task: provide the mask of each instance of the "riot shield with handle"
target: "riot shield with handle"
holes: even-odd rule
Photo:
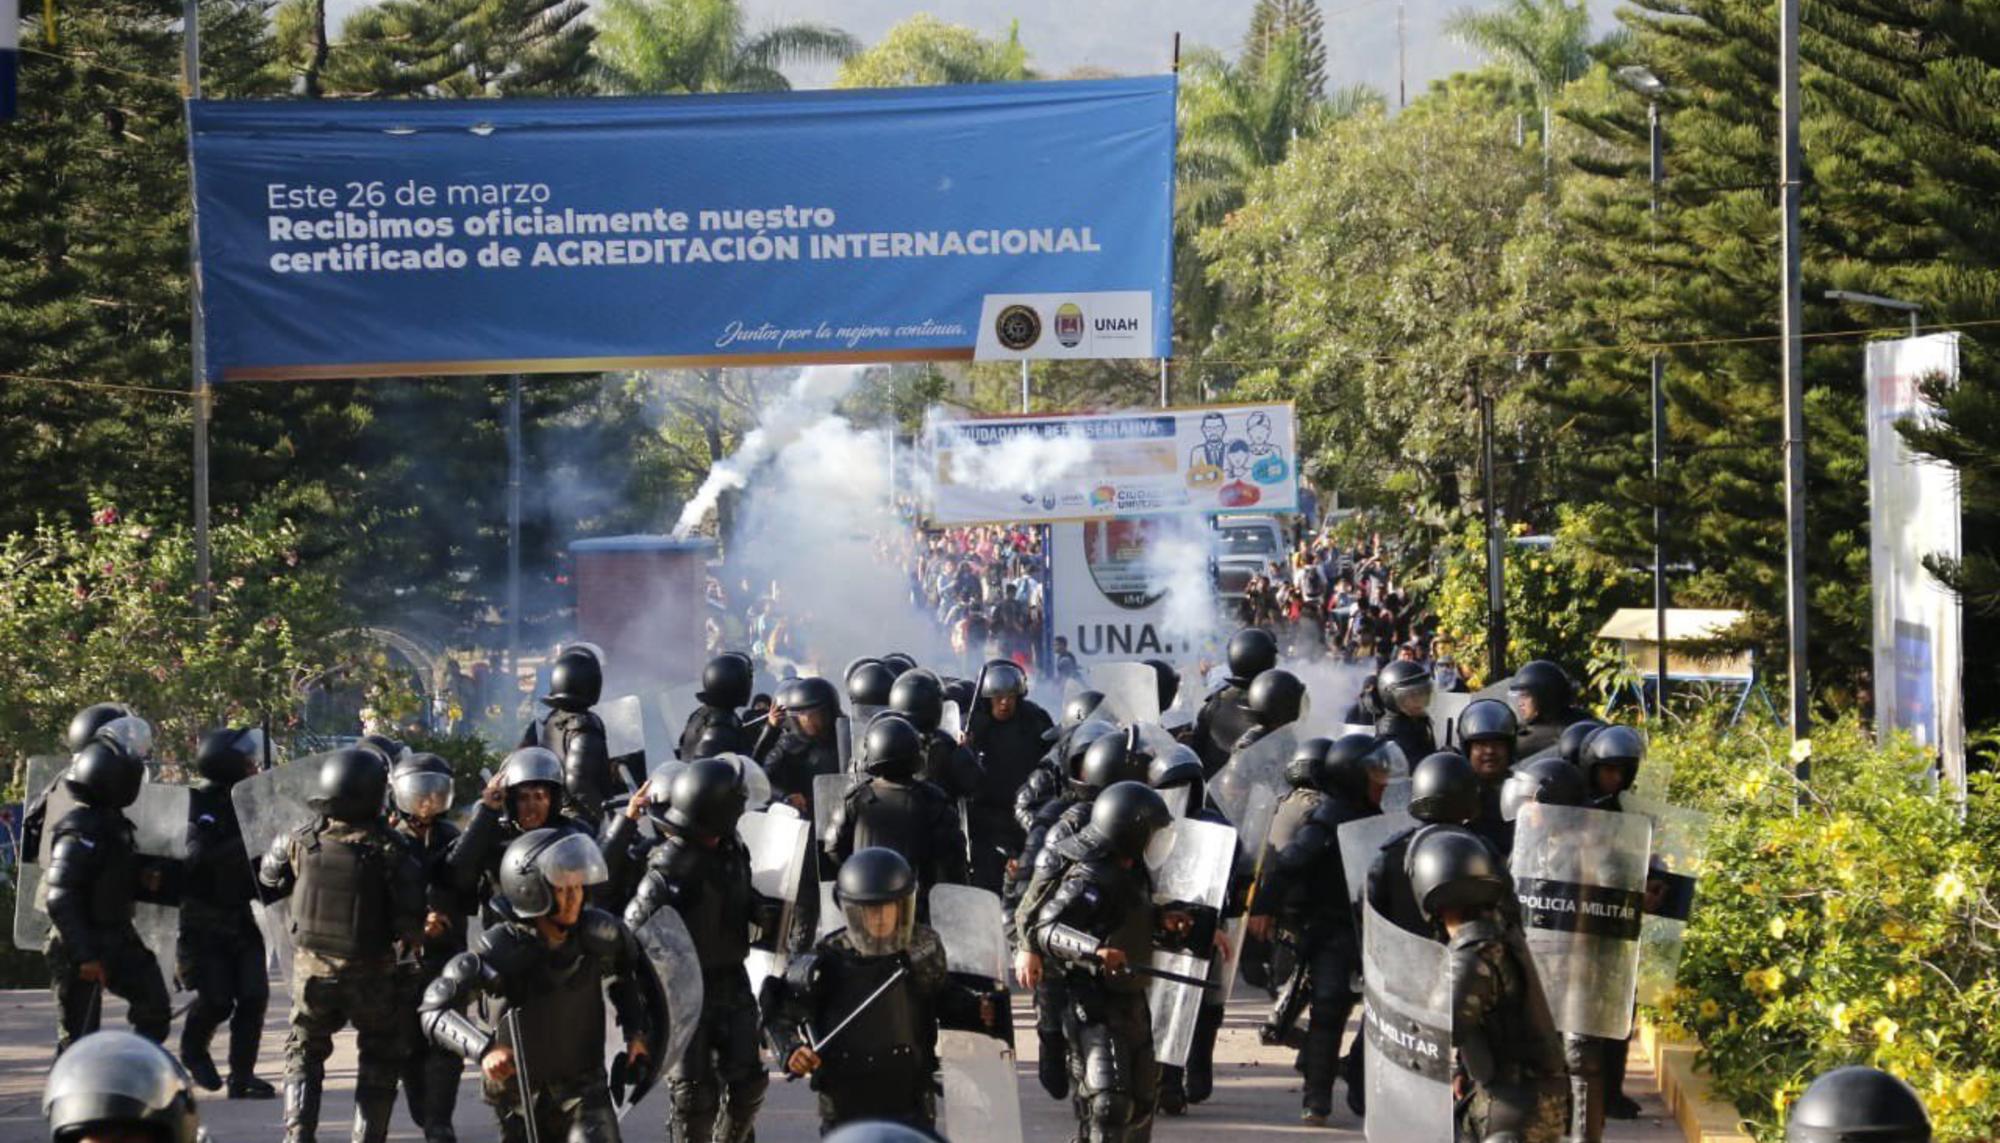
[[[956,1143],[1022,1143],[1024,1136],[1014,1054],[1005,1042],[978,1033],[960,1030],[941,1030],[937,1048],[943,1091],[937,1128],[940,1136]]]
[[[659,709],[662,722],[674,739],[667,745],[677,751],[679,738],[701,704],[698,696],[702,689],[699,681],[678,683],[659,692]]]
[[[41,886],[48,833],[60,815],[50,813],[50,800],[60,793],[64,800],[64,812],[74,803],[58,785],[58,780],[69,766],[70,758],[65,755],[39,755],[28,758],[25,775],[24,804],[33,808],[39,798],[42,822],[32,849],[17,850],[16,909],[13,938],[16,947],[24,951],[41,952],[46,944],[50,923],[45,911],[45,892]]]
[[[1648,865],[1641,935],[1637,999],[1640,1004],[1654,1006],[1675,986],[1687,924],[1691,916],[1705,863],[1710,825],[1709,814],[1627,796],[1621,799],[1625,811],[1647,817],[1653,824],[1652,852]]]
[[[1145,854],[1156,904],[1189,910],[1194,915],[1195,927],[1174,949],[1154,948],[1149,959],[1152,968],[1192,980],[1208,980],[1217,932],[1238,842],[1234,827],[1183,817],[1155,834]],[[1148,980],[1148,1004],[1152,1019],[1156,1058],[1164,1065],[1185,1066],[1206,988],[1156,976]]]
[[[1645,815],[1530,802],[1521,808],[1510,862],[1528,947],[1546,991],[1557,1029],[1566,1033],[1622,1040],[1631,1032],[1652,826]]]
[[[245,779],[231,788],[230,795],[237,813],[247,857],[254,872],[278,835],[290,833],[313,821],[318,815],[307,805],[307,799],[317,793],[322,755],[304,758]],[[292,977],[293,963],[288,899],[266,903],[253,901],[253,911],[264,934],[266,946],[288,982]]]
[[[1091,682],[1105,697],[1097,715],[1126,726],[1159,722],[1162,713],[1159,707],[1158,677],[1151,667],[1141,662],[1113,662],[1093,665],[1090,669]]]
[[[1433,738],[1439,750],[1452,750],[1459,749],[1455,742],[1456,717],[1475,699],[1471,693],[1433,692],[1428,712],[1433,732]]]
[[[1403,931],[1371,906],[1363,906],[1363,1034],[1368,1048],[1364,1054],[1365,1137],[1374,1143],[1403,1143],[1416,1140],[1454,1140],[1455,1103],[1452,1089],[1453,1049],[1446,946]]]
[[[805,886],[811,826],[792,813],[772,811],[744,814],[738,821],[738,833],[750,860],[753,889],[763,900],[760,913],[765,919],[745,961],[753,994],[761,996],[764,979],[781,976],[794,942],[793,935]]]
[[[1210,795],[1219,810],[1233,822],[1244,821],[1254,790],[1266,790],[1274,800],[1281,798],[1290,787],[1285,777],[1285,767],[1296,751],[1298,740],[1292,727],[1286,726],[1266,734],[1249,748],[1238,752],[1213,776],[1209,785]]]
[[[646,774],[647,748],[643,705],[637,696],[629,695],[599,703],[595,709],[605,728],[606,750],[613,778],[628,790],[636,789]]]
[[[703,1003],[703,987],[699,958],[683,919],[672,909],[658,909],[633,932],[645,957],[637,967],[641,1000],[647,1014],[647,1046],[650,1057],[643,1066],[634,1066],[626,1056],[625,1031],[613,1020],[606,1021],[608,1071],[618,1116],[622,1120],[656,1085],[665,1071],[681,1060],[698,1025]]]
[[[1223,988],[1225,1004],[1232,998],[1244,952],[1250,916],[1249,907],[1254,901],[1254,889],[1272,847],[1270,839],[1279,800],[1267,789],[1254,789],[1242,817],[1236,823],[1240,852],[1251,855],[1250,894],[1253,900],[1243,902],[1243,913],[1231,924],[1229,946],[1220,978]]]
[[[1012,1048],[1013,1028],[1006,981],[1008,953],[1002,902],[993,892],[967,885],[941,884],[933,887],[927,896],[928,923],[944,947],[948,971],[961,983],[993,999],[997,1023],[986,1032]]]
[[[1338,839],[1349,902],[1359,904],[1365,891],[1367,874],[1381,848],[1392,836],[1418,826],[1416,820],[1406,813],[1383,813],[1341,824],[1337,831]]]
[[[47,783],[45,799],[45,822],[34,864],[22,869],[34,871],[32,887],[25,878],[17,888],[16,947],[42,952],[52,928],[47,912],[47,887],[41,876],[50,856],[56,825],[79,804],[59,779],[68,769],[68,758],[50,757],[39,767],[31,766],[28,777],[30,788],[39,780]],[[190,794],[186,786],[142,782],[134,802],[120,811],[134,826],[134,851],[152,866],[185,861]],[[133,927],[158,963],[170,991],[174,986],[179,914],[178,906],[140,900],[134,906]],[[162,869],[167,884],[179,884],[176,872]]]

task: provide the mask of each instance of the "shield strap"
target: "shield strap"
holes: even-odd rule
[[[1594,935],[1618,940],[1635,941],[1639,939],[1644,901],[1643,892],[1540,878],[1517,878],[1515,889],[1521,905],[1522,923],[1529,928]]]

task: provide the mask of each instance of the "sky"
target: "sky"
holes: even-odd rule
[[[1033,66],[1043,75],[1058,77],[1081,67],[1099,68],[1120,74],[1159,73],[1171,66],[1173,33],[1180,31],[1184,44],[1219,48],[1234,56],[1254,4],[1249,0],[823,0],[741,0],[752,30],[786,22],[832,24],[871,44],[895,23],[921,10],[999,37],[1016,17]],[[1433,79],[1478,64],[1477,56],[1442,33],[1443,18],[1464,5],[1489,6],[1494,0],[1323,0],[1330,86],[1364,82],[1383,92],[1394,106],[1398,79],[1397,16],[1403,10],[1409,92],[1413,98]],[[826,86],[832,80],[831,68],[799,68],[790,75],[796,87]],[[336,23],[363,0],[329,0],[330,19]]]

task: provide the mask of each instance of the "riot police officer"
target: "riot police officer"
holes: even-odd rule
[[[1500,909],[1513,889],[1492,849],[1468,831],[1441,829],[1427,832],[1409,852],[1411,887],[1436,936],[1448,943],[1451,1025],[1456,1075],[1469,1090],[1461,1105],[1461,1130],[1472,1139],[1514,1139],[1526,1143],[1559,1143],[1564,1137],[1568,1106],[1562,1039],[1557,1032],[1538,975],[1518,927],[1505,924]]]
[[[935,1123],[938,1061],[935,1047],[939,1026],[990,1026],[995,1013],[990,1003],[949,977],[944,949],[936,933],[916,921],[918,879],[909,862],[890,848],[861,848],[841,864],[833,892],[846,924],[818,940],[811,952],[792,959],[768,1013],[768,1030],[778,1056],[791,1076],[809,1075],[818,1100],[822,1133],[855,1119],[881,1119],[932,1129]]]
[[[203,736],[195,760],[196,779],[190,785],[185,888],[180,910],[176,962],[181,980],[198,994],[184,1022],[179,1055],[197,1082],[210,1092],[224,1087],[209,1050],[213,1034],[225,1022],[230,1026],[228,1096],[239,1099],[274,1099],[276,1090],[254,1074],[269,996],[264,940],[250,907],[257,894],[253,872],[230,791],[238,783],[256,773],[264,759],[265,747],[262,730],[222,727]]]
[[[1456,724],[1458,739],[1479,785],[1479,813],[1468,824],[1473,831],[1488,840],[1504,858],[1511,853],[1515,824],[1501,815],[1501,790],[1515,763],[1519,729],[1514,711],[1498,700],[1480,699],[1468,704],[1460,714]]]
[[[448,866],[451,853],[462,835],[458,827],[444,818],[452,802],[453,776],[449,763],[433,753],[406,754],[391,770],[392,825],[418,862],[424,878],[426,907],[422,945],[418,957],[398,965],[407,1005],[406,1034],[412,1047],[401,1077],[411,1118],[424,1129],[425,1143],[455,1143],[452,1123],[462,1063],[458,1053],[426,1041],[418,1024],[418,1009],[424,990],[467,945],[468,924],[475,907],[469,896],[460,892]]]
[[[869,779],[851,788],[835,814],[828,837],[821,841],[833,863],[843,866],[858,851],[880,847],[896,852],[914,869],[921,901],[927,900],[931,886],[941,883],[964,884],[967,878],[966,845],[955,806],[942,790],[916,776],[924,748],[921,736],[903,717],[884,713],[870,724],[863,739],[862,766]]]
[[[522,834],[545,828],[592,836],[593,829],[563,814],[564,765],[550,749],[530,745],[513,751],[482,791],[481,800],[445,862],[454,891],[484,905],[499,892],[500,859],[507,845]]]
[[[88,706],[74,715],[66,730],[64,744],[66,753],[72,757],[83,750],[100,729],[115,719],[126,717],[137,717],[137,711],[125,703],[102,702]],[[18,850],[29,861],[41,852],[42,837],[46,826],[46,799],[48,788],[25,791],[28,798],[22,817],[22,829]]]
[[[816,677],[798,679],[786,690],[782,690],[779,705],[774,705],[756,748],[756,757],[769,775],[775,800],[787,802],[808,820],[812,819],[813,778],[843,771],[836,736],[836,723],[842,712],[839,693],[828,679]]]
[[[551,668],[549,693],[540,700],[551,709],[539,723],[531,724],[521,738],[520,747],[540,746],[551,751],[563,764],[564,808],[569,815],[585,822],[589,831],[594,833],[606,800],[623,784],[613,772],[605,726],[593,709],[600,699],[603,683],[602,664],[593,650],[579,645],[561,651]],[[632,775],[634,784],[644,775]]]
[[[589,887],[602,881],[605,870],[594,843],[588,836],[545,829],[528,832],[510,843],[501,861],[501,896],[495,903],[505,922],[482,933],[475,952],[457,954],[424,992],[419,1021],[432,1043],[480,1065],[485,1099],[493,1107],[507,1143],[535,1139],[564,1140],[574,1143],[618,1143],[620,1133],[604,1067],[604,998],[607,992],[625,1041],[624,1062],[641,1073],[657,1065],[653,1055],[663,1029],[664,1001],[648,1013],[646,999],[658,986],[637,939],[619,918],[584,904]],[[461,1015],[466,1004],[480,994],[501,998],[505,1008],[491,1033]]]
[[[1194,926],[1191,916],[1155,905],[1144,853],[1156,832],[1170,824],[1171,816],[1159,794],[1140,782],[1120,783],[1107,788],[1093,803],[1089,825],[1084,829],[1085,857],[1070,866],[1026,930],[1030,950],[1048,959],[1063,978],[1069,1001],[1063,1009],[1080,1140],[1085,1143],[1147,1138],[1157,1100],[1157,1077],[1145,981],[1132,970],[1149,958],[1156,935],[1184,936]]]
[[[1526,758],[1558,744],[1561,731],[1566,727],[1589,717],[1588,713],[1575,707],[1575,689],[1567,673],[1557,664],[1544,660],[1534,660],[1523,665],[1509,681],[1509,698],[1517,713],[1521,725],[1516,757]]]
[[[421,865],[382,817],[388,778],[374,752],[348,748],[324,756],[319,768],[319,793],[308,800],[317,817],[294,832],[277,836],[261,863],[258,876],[266,902],[290,898],[291,937],[295,947],[291,1028],[287,1041],[284,1122],[287,1143],[310,1143],[316,1136],[325,1064],[335,1032],[350,1022],[357,1031],[359,1045],[353,1136],[356,1143],[379,1143],[387,1137],[399,1075],[409,1051],[395,980],[396,945],[415,951],[423,932],[424,894]]]
[[[688,761],[722,752],[747,753],[753,746],[750,733],[744,728],[739,711],[751,701],[754,673],[749,657],[739,652],[729,652],[710,659],[703,669],[702,688],[695,696],[700,704],[684,725],[675,756]],[[704,745],[705,736],[716,735]]]
[[[1226,655],[1228,674],[1224,684],[1209,695],[1197,715],[1192,743],[1202,758],[1205,769],[1210,777],[1228,762],[1244,732],[1255,723],[1247,706],[1247,694],[1251,681],[1260,674],[1277,666],[1279,651],[1275,638],[1264,629],[1252,627],[1238,631],[1229,642]]]
[[[1871,1067],[1853,1065],[1836,1068],[1815,1078],[1791,1108],[1786,1128],[1785,1143],[1840,1143],[1864,1139],[1871,1143],[1930,1143],[1933,1128],[1920,1098],[1908,1084],[1893,1075]]]
[[[1468,828],[1479,815],[1482,786],[1472,765],[1460,754],[1439,751],[1422,760],[1412,773],[1410,815],[1420,824],[1391,836],[1376,854],[1367,873],[1366,898],[1379,914],[1407,932],[1428,938],[1433,933],[1430,921],[1423,915],[1410,881],[1407,855],[1413,845],[1433,828]],[[1503,864],[1506,859],[1495,850],[1495,855]]]
[[[1383,667],[1377,675],[1377,692],[1383,711],[1374,724],[1378,737],[1397,746],[1410,763],[1434,753],[1437,748],[1428,712],[1434,686],[1431,674],[1421,663],[1405,660],[1395,660]]]
[[[1308,1026],[1299,1061],[1304,1080],[1302,1122],[1314,1126],[1324,1125],[1329,1114],[1342,1033],[1357,998],[1349,985],[1360,964],[1360,942],[1351,905],[1340,888],[1347,884],[1337,835],[1340,825],[1377,814],[1388,780],[1388,760],[1372,749],[1361,751],[1358,734],[1335,742],[1314,777],[1324,796],[1286,845],[1270,854],[1254,898],[1250,932],[1262,940],[1271,940],[1280,927],[1297,935],[1298,957],[1310,998]],[[1352,1089],[1356,1076],[1350,1070],[1348,1081]]]
[[[1593,734],[1606,724],[1595,718],[1587,718],[1571,724],[1561,731],[1555,751],[1564,760],[1581,771],[1585,768],[1584,747]]]
[[[1590,734],[1582,750],[1581,765],[1591,806],[1616,812],[1622,809],[1621,798],[1635,783],[1646,748],[1645,739],[1633,728],[1620,725],[1603,726]]]
[[[1308,702],[1305,685],[1297,676],[1286,670],[1274,668],[1260,673],[1251,683],[1246,693],[1245,706],[1252,723],[1234,745],[1232,756],[1248,749],[1265,736],[1300,719],[1307,712]]]
[[[751,991],[745,963],[751,947],[752,924],[760,923],[758,897],[751,884],[750,861],[735,829],[746,801],[738,770],[727,760],[710,759],[694,762],[673,779],[662,824],[663,840],[649,855],[647,872],[624,915],[628,927],[638,928],[660,908],[672,907],[686,923],[700,963],[704,991],[700,1023],[682,1059],[665,1061],[672,1099],[671,1137],[677,1140],[748,1143],[769,1082],[760,1057],[758,1001]]]
[[[104,723],[73,759],[61,782],[78,804],[51,827],[46,906],[52,929],[45,951],[58,1012],[57,1055],[79,1037],[98,1029],[105,991],[127,999],[132,1027],[148,1039],[163,1043],[171,1022],[169,999],[159,964],[134,927],[135,904],[141,900],[171,903],[174,894],[168,865],[138,854],[133,824],[121,811],[137,801],[151,747],[151,727],[137,716],[123,716]]]
[[[889,694],[899,673],[880,659],[862,659],[850,665],[845,680],[848,702],[854,707],[882,708],[888,705]]]
[[[946,694],[943,682],[928,670],[912,669],[898,676],[890,692],[888,708],[907,719],[923,737],[925,752],[918,776],[934,784],[954,799],[969,799],[979,787],[979,765],[972,751],[941,729]]]
[[[1026,673],[1010,661],[990,662],[982,673],[978,702],[968,722],[966,744],[978,758],[981,775],[968,803],[969,841],[971,845],[971,884],[998,894],[1002,891],[1007,861],[1021,850],[1026,834],[1013,815],[1014,799],[1047,747],[1043,737],[1054,725],[1045,710],[1027,698],[1029,688]]]
[[[1042,804],[1059,795],[1068,779],[1069,739],[1078,727],[1093,719],[1105,698],[1101,691],[1085,690],[1072,694],[1063,704],[1060,722],[1042,737],[1049,747],[1015,794],[1013,812],[1016,821],[1024,831],[1032,831],[1036,812]]]
[[[143,1037],[123,1031],[99,1031],[81,1038],[53,1064],[44,1086],[41,1108],[49,1127],[48,1143],[111,1143],[128,1140],[146,1140],[152,1143],[198,1143],[202,1136],[190,1077],[165,1049]]]

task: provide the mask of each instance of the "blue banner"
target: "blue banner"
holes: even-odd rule
[[[244,380],[933,359],[1166,356],[1169,351],[1175,84],[1172,76],[1098,81],[639,99],[196,103],[191,110],[210,379]]]

